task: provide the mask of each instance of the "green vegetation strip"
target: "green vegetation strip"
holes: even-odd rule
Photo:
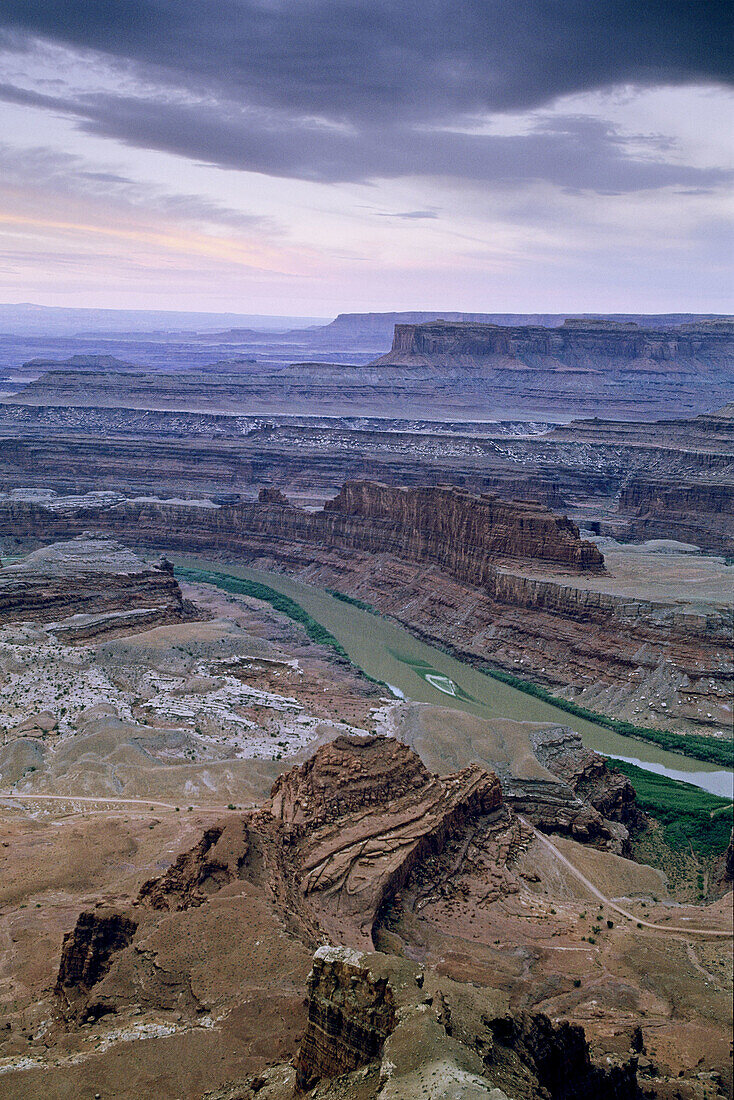
[[[212,571],[180,567],[176,567],[175,573],[184,579],[196,583],[208,584],[229,592],[254,598],[268,603],[277,611],[281,612],[294,621],[301,624],[312,641],[331,648],[341,657],[349,661],[348,655],[338,640],[291,598],[264,584]]]
[[[734,741],[722,741],[696,734],[678,734],[655,728],[639,727],[631,723],[594,712],[576,703],[554,695],[544,687],[522,679],[510,673],[484,665],[482,670],[492,677],[517,689],[551,704],[578,717],[613,730],[621,735],[653,743],[669,751],[730,768],[734,765]]]
[[[334,589],[326,589],[325,591],[336,599],[342,602],[350,605],[379,617],[380,613],[371,604],[356,597],[351,596]]]
[[[734,817],[734,807],[731,801],[709,793],[689,784],[647,771],[625,761],[611,759],[608,764],[628,776],[635,790],[639,807],[662,824],[667,846],[677,851],[686,851],[692,848],[698,855],[707,856],[717,855],[725,849],[729,843]]]

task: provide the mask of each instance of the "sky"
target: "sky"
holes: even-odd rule
[[[72,306],[230,311],[328,317],[342,311],[425,309],[497,312],[731,312],[733,295],[734,67],[731,8],[715,0],[325,0],[2,0],[0,7],[0,301]]]

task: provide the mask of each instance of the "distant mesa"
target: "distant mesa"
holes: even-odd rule
[[[430,367],[443,370],[454,368],[523,372],[610,373],[694,374],[719,369],[731,371],[734,367],[734,323],[723,320],[712,323],[697,323],[664,330],[646,329],[632,322],[594,319],[567,319],[558,329],[535,326],[506,327],[476,323],[457,323],[444,320],[424,324],[396,324],[391,351],[375,360],[375,365],[398,367]]]
[[[247,354],[175,371],[165,364],[138,370],[129,364],[118,370],[110,358],[89,356],[59,364],[48,361],[27,371],[40,375],[5,397],[3,407],[146,409],[215,414],[220,416],[353,415],[400,419],[453,420],[556,420],[584,416],[641,420],[704,412],[730,401],[734,385],[734,325],[722,317],[660,328],[643,318],[557,318],[557,323],[512,325],[465,319],[472,315],[447,315],[441,319],[422,322],[401,321],[384,329],[386,315],[356,315],[319,330],[304,330],[274,343],[275,359],[252,362]]]
[[[97,371],[104,372],[131,371],[138,371],[146,369],[138,365],[107,355],[74,355],[63,360],[58,360],[38,357],[23,363],[22,368],[24,372],[34,371],[45,372],[57,370]]]
[[[312,342],[325,344],[334,341],[355,340],[365,342],[385,341],[391,339],[395,325],[417,325],[434,322],[491,324],[506,327],[530,326],[554,328],[566,324],[569,317],[580,324],[612,322],[618,324],[634,323],[645,329],[663,329],[704,320],[716,322],[726,319],[718,315],[674,314],[646,315],[628,314],[610,315],[586,314],[574,317],[568,313],[504,313],[460,312],[448,310],[429,311],[376,312],[366,313],[341,313],[328,324],[285,334]]]
[[[554,328],[565,325],[570,313],[493,313],[440,310],[435,311],[415,310],[397,312],[341,313],[330,323],[300,328],[266,332],[261,329],[238,327],[211,333],[201,333],[199,338],[231,343],[267,343],[274,340],[326,348],[346,350],[350,348],[377,349],[391,341],[395,324],[421,324],[438,321],[454,323],[481,323],[507,327],[530,326]],[[582,315],[574,319],[583,324],[609,321],[619,324],[636,324],[645,329],[663,329],[704,320],[715,322],[724,319],[717,315],[675,314],[645,315],[621,314],[617,315]]]

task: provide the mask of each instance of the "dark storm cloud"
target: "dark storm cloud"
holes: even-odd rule
[[[699,169],[634,152],[629,141],[604,122],[579,115],[542,120],[527,134],[507,136],[470,134],[395,123],[379,127],[337,128],[272,112],[250,111],[210,104],[184,104],[102,94],[57,99],[0,85],[0,99],[40,106],[74,117],[82,130],[90,134],[111,137],[136,147],[154,148],[219,166],[281,177],[330,183],[363,181],[408,176],[454,176],[501,185],[540,180],[568,190],[591,190],[606,194],[630,192],[672,186],[706,190],[730,180],[731,173],[715,168]],[[651,141],[652,151],[658,153],[667,143]],[[415,211],[402,217],[431,216],[431,212]]]
[[[395,117],[435,121],[473,111],[525,109],[547,103],[557,96],[623,82],[652,84],[731,79],[733,65],[731,8],[720,0],[482,0],[183,0],[2,0],[0,26],[17,44],[31,36],[96,51],[183,86],[218,88],[229,99],[335,119],[356,120],[382,118],[387,110]]]
[[[722,81],[732,77],[728,5],[710,0],[594,0],[237,0],[4,0],[0,9],[0,39],[9,49],[33,51],[37,41],[103,54],[125,76],[126,94],[51,95],[10,86],[0,87],[0,98],[69,115],[85,132],[222,166],[291,178],[334,182],[416,175],[446,175],[504,183],[538,179],[566,188],[618,192],[673,185],[705,189],[723,182],[724,173],[667,163],[661,145],[634,155],[609,125],[572,117],[519,136],[487,136],[452,131],[452,124],[491,112],[535,108],[563,95],[625,82],[644,84]]]

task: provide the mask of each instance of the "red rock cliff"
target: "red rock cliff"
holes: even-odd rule
[[[493,577],[493,561],[505,559],[554,563],[575,572],[603,571],[603,556],[593,544],[581,540],[576,525],[538,504],[509,501],[487,494],[480,496],[453,487],[395,488],[368,481],[347,482],[335,499],[327,503],[323,511],[312,513],[289,505],[285,498],[273,499],[272,493],[257,503],[232,504],[219,507],[130,500],[105,505],[78,498],[72,508],[11,499],[0,501],[0,533],[21,536],[57,537],[91,529],[113,531],[131,542],[191,550],[220,549],[238,552],[251,548],[276,554],[286,561],[290,549],[306,546],[393,554],[411,561],[436,564],[460,581],[482,587]]]
[[[323,511],[331,516],[347,517],[358,522],[348,530],[366,539],[365,519],[383,544],[380,548],[410,559],[426,560],[438,564],[457,578],[476,585],[486,584],[492,574],[491,559],[530,559],[560,564],[581,571],[602,571],[604,566],[603,554],[592,544],[580,539],[578,528],[566,517],[556,515],[539,504],[504,500],[492,494],[477,495],[455,487],[398,488],[367,481],[350,481],[345,484],[335,499],[326,503]],[[373,535],[368,541],[373,544],[364,548],[373,549],[376,539]]]

